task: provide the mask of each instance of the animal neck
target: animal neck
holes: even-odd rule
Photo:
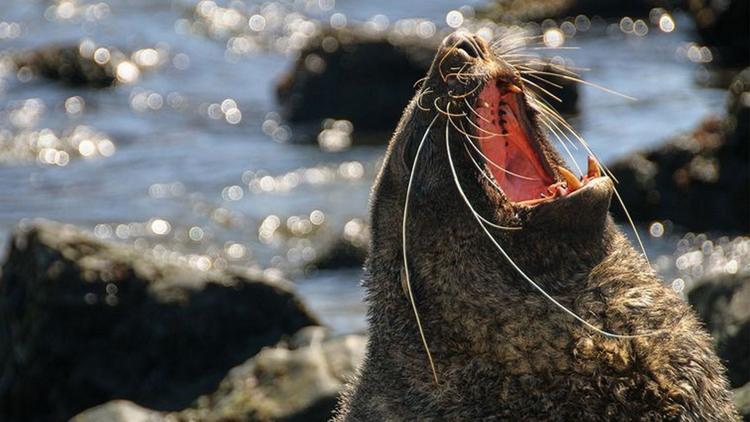
[[[445,243],[431,244],[429,248],[414,248],[409,257],[412,292],[423,330],[440,378],[449,379],[468,363],[485,365],[500,376],[515,373],[519,375],[555,370],[549,360],[572,342],[572,334],[578,323],[546,299],[521,276],[487,239],[478,232],[463,230],[460,238],[453,231]],[[371,257],[369,265],[370,277],[366,284],[369,291],[371,333],[378,340],[371,343],[383,348],[379,353],[390,361],[389,365],[421,383],[432,383],[432,374],[408,295],[402,288],[401,248],[394,248],[385,254],[382,250]],[[566,307],[573,308],[576,297],[587,287],[588,273],[610,253],[610,243],[617,234],[616,227],[608,221],[597,236],[574,236],[569,239],[549,239],[549,233],[530,231],[520,240],[509,235],[499,241],[519,268]],[[451,383],[460,383],[460,379],[453,379]],[[433,232],[448,229],[433,228]],[[392,240],[399,239],[394,232]]]

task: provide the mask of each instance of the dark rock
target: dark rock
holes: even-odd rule
[[[697,312],[714,339],[718,355],[727,366],[729,379],[732,387],[741,387],[750,381],[750,276],[746,275],[727,275],[702,281],[689,291],[688,300]]]
[[[13,55],[13,61],[18,69],[26,69],[39,76],[64,83],[73,86],[81,86],[99,88],[109,87],[119,82],[130,83],[138,79],[140,73],[148,67],[156,66],[160,60],[159,53],[151,49],[152,54],[150,66],[141,66],[130,60],[130,56],[117,48],[97,46],[91,41],[85,40],[76,45],[51,45],[34,50],[26,51]]]
[[[436,39],[423,40],[417,37],[398,37],[391,33],[369,33],[364,30],[329,30],[310,41],[302,51],[293,68],[280,79],[276,89],[277,99],[281,107],[282,117],[297,127],[295,133],[304,133],[302,140],[314,139],[324,119],[346,120],[352,123],[356,136],[356,143],[378,142],[383,144],[395,127],[405,106],[415,93],[415,83],[427,73],[437,49],[438,43]],[[564,87],[544,86],[551,92],[562,99],[562,103],[550,101],[553,107],[564,113],[576,112],[577,84],[565,79],[552,76],[549,80]],[[374,137],[360,136],[367,132],[383,135]]]
[[[319,326],[311,326],[299,331],[292,338],[273,347],[265,348],[254,357],[229,371],[217,390],[210,395],[202,396],[189,408],[178,412],[164,413],[142,408],[130,402],[118,400],[90,409],[74,417],[70,422],[161,422],[165,421],[178,422],[198,421],[211,422],[256,422],[277,421],[292,422],[329,421],[336,404],[338,395],[364,358],[367,340],[364,335],[350,335],[338,337],[330,337],[326,329]]]
[[[563,19],[579,15],[594,16],[599,16],[606,19],[619,18],[626,16],[635,17],[646,17],[653,8],[660,7],[671,10],[684,4],[684,0],[531,0],[496,0],[477,11],[478,17],[487,18],[499,23],[506,23],[511,24],[529,22],[540,22],[546,19]]]
[[[728,143],[737,149],[737,153],[744,154],[746,158],[750,152],[750,110],[750,102],[748,98],[750,95],[750,68],[745,68],[733,81],[729,87],[728,114],[725,121],[725,128]]]
[[[696,23],[696,28],[703,41],[712,47],[715,56],[714,63],[724,66],[737,67],[741,68],[750,65],[750,2],[746,0],[728,0],[724,1],[704,0],[690,0],[689,5],[689,10]]]
[[[291,123],[316,122],[328,118],[349,120],[356,130],[377,131],[389,131],[394,128],[404,108],[415,92],[414,83],[424,76],[433,58],[435,47],[429,43],[395,43],[380,35],[369,35],[365,32],[341,31],[327,31],[311,41],[301,54],[291,71],[282,78],[277,87],[277,97],[282,109],[282,116]]]
[[[750,383],[746,383],[743,387],[735,389],[733,392],[734,396],[734,401],[738,409],[741,416],[745,422],[750,422]]]
[[[368,253],[370,237],[369,225],[359,218],[355,218],[346,223],[341,234],[335,238],[327,249],[323,249],[320,254],[310,265],[315,268],[323,270],[329,270],[345,268],[359,267],[363,266]]]
[[[713,229],[736,231],[746,233],[750,232],[750,171],[748,164],[750,137],[748,126],[750,105],[745,98],[750,94],[750,69],[745,69],[730,86],[728,116],[724,119],[708,118],[692,133],[682,135],[653,150],[633,154],[611,165],[610,169],[618,180],[620,192],[633,218],[638,221],[649,222],[655,220],[668,219],[691,230],[701,231]],[[624,215],[620,207],[613,207],[613,212],[617,218],[623,219]]]
[[[102,242],[72,227],[46,222],[38,222],[28,229],[21,229],[14,235],[0,283],[0,420],[11,422],[65,420],[81,410],[117,398],[127,399],[157,410],[183,409],[197,397],[214,390],[228,369],[248,359],[264,346],[275,344],[281,337],[318,323],[285,282],[268,280],[258,273],[233,271],[199,271],[177,261],[164,262],[123,245]]]
[[[87,410],[73,417],[69,422],[161,422],[167,420],[162,413],[141,407],[129,401],[123,400],[114,400]]]
[[[363,335],[352,335],[330,338],[323,327],[308,327],[296,335],[288,345],[281,344],[275,347],[264,349],[250,360],[231,370],[215,393],[199,398],[196,407],[171,415],[182,421],[194,420],[209,421],[328,421],[335,406],[338,395],[344,387],[346,380],[354,375],[355,370],[363,360],[367,341]]]

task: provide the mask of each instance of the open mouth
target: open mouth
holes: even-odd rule
[[[566,168],[558,166],[556,174],[539,147],[533,125],[527,113],[522,90],[515,85],[497,80],[493,82],[488,82],[480,93],[475,104],[476,111],[474,132],[478,140],[479,148],[485,160],[485,165],[496,185],[511,202],[530,206],[550,201],[567,195],[581,188],[594,178],[602,176],[598,165],[593,158],[589,158],[587,174],[579,178]]]

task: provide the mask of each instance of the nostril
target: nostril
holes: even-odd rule
[[[465,31],[457,31],[445,38],[443,42],[443,47],[448,50],[453,49],[463,51],[468,56],[475,59],[485,58],[484,51],[473,35]]]
[[[477,59],[475,58],[480,58],[481,54],[477,48],[471,41],[467,39],[462,37],[463,38],[455,47],[464,51],[471,57]]]

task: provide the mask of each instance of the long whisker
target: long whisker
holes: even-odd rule
[[[570,65],[562,65],[549,61],[542,60],[537,56],[525,56],[529,59],[512,59],[510,60],[516,63],[521,63],[526,70],[543,70],[548,67],[559,72],[570,75],[571,76],[580,77],[580,75],[574,71],[590,71],[590,68],[579,67]],[[538,66],[541,68],[537,69],[528,66]],[[518,55],[518,57],[523,57],[523,55]],[[522,66],[516,66],[520,68]]]
[[[555,137],[563,147],[566,152],[574,164],[580,175],[584,174],[581,168],[575,159],[570,150],[557,133],[545,120],[548,119],[544,116],[539,116],[541,117],[540,121]]]
[[[578,78],[558,73],[536,70],[532,71],[528,73],[532,73],[555,76],[560,78],[569,80],[573,81],[593,87],[607,93],[618,96],[629,100],[636,101],[638,100],[634,97],[615,91],[594,83]]]
[[[515,51],[522,50],[528,47],[526,41],[535,40],[539,40],[543,38],[543,35],[520,37],[515,37],[515,35],[511,33],[495,42],[491,46],[492,50],[497,50],[495,54],[501,55]],[[507,47],[503,49],[500,48],[500,44],[509,40],[513,36],[513,42]]]
[[[488,134],[492,137],[505,137],[509,135],[507,134],[502,134],[487,130],[481,127],[475,123],[470,120],[472,119],[465,119],[468,123],[476,129]]]
[[[415,171],[420,153],[425,141],[427,138],[432,127],[439,115],[437,113],[428,126],[418,146],[410,174],[407,188],[402,221],[402,251],[403,255],[405,280],[410,302],[417,324],[422,343],[427,355],[431,369],[435,384],[439,383],[434,363],[423,329],[412,291],[408,262],[406,234],[407,232],[407,217],[409,200]]]
[[[636,226],[618,190],[615,185],[614,192],[617,199],[624,212],[638,242],[644,257],[649,266],[651,265],[650,260],[645,250],[645,248]]]
[[[538,75],[533,73],[529,73],[528,76],[532,77],[540,81],[550,85],[561,90],[564,86],[553,82]],[[522,71],[521,74],[525,74]]]
[[[562,135],[574,149],[578,150],[578,146],[567,135],[559,126],[556,120],[562,118],[543,97],[536,95],[531,95],[532,102],[532,106],[539,112],[541,116],[545,116],[548,122],[558,130],[560,135]],[[553,109],[554,113],[549,112]]]
[[[484,136],[470,134],[463,129],[457,126],[450,116],[449,117],[449,121],[452,126],[458,131],[464,135],[470,138],[482,140],[480,139],[490,139],[500,135],[493,135],[495,134],[487,135],[482,135]]]
[[[464,98],[464,102],[469,109],[475,115],[486,122],[491,123],[491,121],[480,114],[471,106],[468,100],[469,99]]]
[[[525,83],[529,84],[538,89],[543,93],[561,103],[564,101],[546,89],[535,83],[527,78],[521,77],[521,78]]]
[[[528,40],[541,39],[543,38],[543,35],[531,35],[522,37],[517,35],[520,31],[507,31],[507,33],[500,37],[490,45],[493,49],[498,47],[498,45],[511,39],[514,41],[519,42]]]

